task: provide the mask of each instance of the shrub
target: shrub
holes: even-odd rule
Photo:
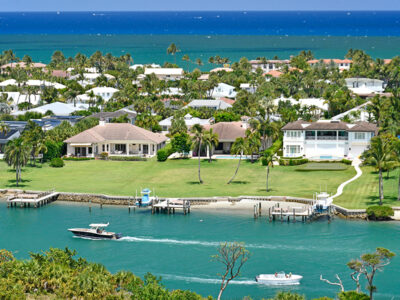
[[[50,161],[54,158],[60,158],[62,154],[63,146],[64,146],[63,142],[55,142],[51,140],[49,140],[45,142],[45,144],[47,148],[47,152],[45,152],[43,157],[45,161]]]
[[[50,163],[50,166],[56,168],[60,168],[64,166],[64,161],[60,158],[53,158]]]
[[[147,161],[147,158],[135,156],[111,156],[107,159],[114,161]]]
[[[282,158],[280,159],[279,160],[279,165],[284,166],[292,166],[305,164],[309,162],[308,159],[304,158],[296,159],[297,158],[290,159],[286,159]]]
[[[348,291],[346,292],[340,292],[338,295],[338,299],[341,300],[368,300],[370,299],[369,296],[363,293],[359,293],[355,291]]]
[[[352,161],[347,159],[342,159],[341,162],[347,165],[351,165],[352,163]]]
[[[174,151],[171,144],[167,144],[165,147],[157,151],[157,160],[161,162],[164,161],[166,161],[170,155],[174,153]]]
[[[375,205],[377,206],[372,206],[368,207],[366,211],[369,219],[374,220],[390,220],[393,215],[394,217],[394,210],[389,206],[383,206]]]
[[[100,153],[100,159],[105,160],[107,160],[109,155],[108,154],[107,152],[104,152]]]

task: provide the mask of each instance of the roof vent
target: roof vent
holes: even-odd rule
[[[340,121],[338,120],[331,120],[331,123],[340,123]]]

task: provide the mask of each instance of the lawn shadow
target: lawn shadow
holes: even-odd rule
[[[379,205],[379,196],[369,196],[367,197],[368,201],[366,202],[367,206]],[[397,201],[397,197],[395,196],[385,196],[384,200],[383,201],[383,205],[391,205],[384,202],[388,201],[393,201],[393,202]]]
[[[28,179],[24,180],[20,180],[18,186],[16,184],[16,180],[14,179],[11,180],[8,180],[7,188],[8,187],[13,187],[18,188],[25,187],[28,185],[23,183],[28,183],[32,181]]]
[[[268,189],[268,191],[265,190],[267,189],[263,188],[261,189],[257,189],[258,192],[265,192],[269,192],[278,191],[278,190],[271,188]]]
[[[237,180],[239,181],[235,180],[230,183],[231,184],[247,184],[251,182],[248,181],[243,181]]]
[[[192,185],[198,185],[196,184],[200,185],[200,182],[198,181],[188,181],[185,183]]]

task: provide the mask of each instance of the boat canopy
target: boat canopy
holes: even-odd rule
[[[97,224],[96,223],[88,225],[91,227],[96,227],[97,228],[102,227],[106,227],[110,224],[109,223],[105,224],[99,223]]]
[[[150,194],[151,192],[151,190],[147,188],[144,189],[140,192],[143,194]]]

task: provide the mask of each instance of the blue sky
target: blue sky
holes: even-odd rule
[[[351,10],[400,10],[400,0],[292,0],[149,0],[145,1],[141,0],[45,0],[0,0],[0,11],[112,11],[122,11],[159,10],[163,11],[170,10],[342,10],[346,11]]]

